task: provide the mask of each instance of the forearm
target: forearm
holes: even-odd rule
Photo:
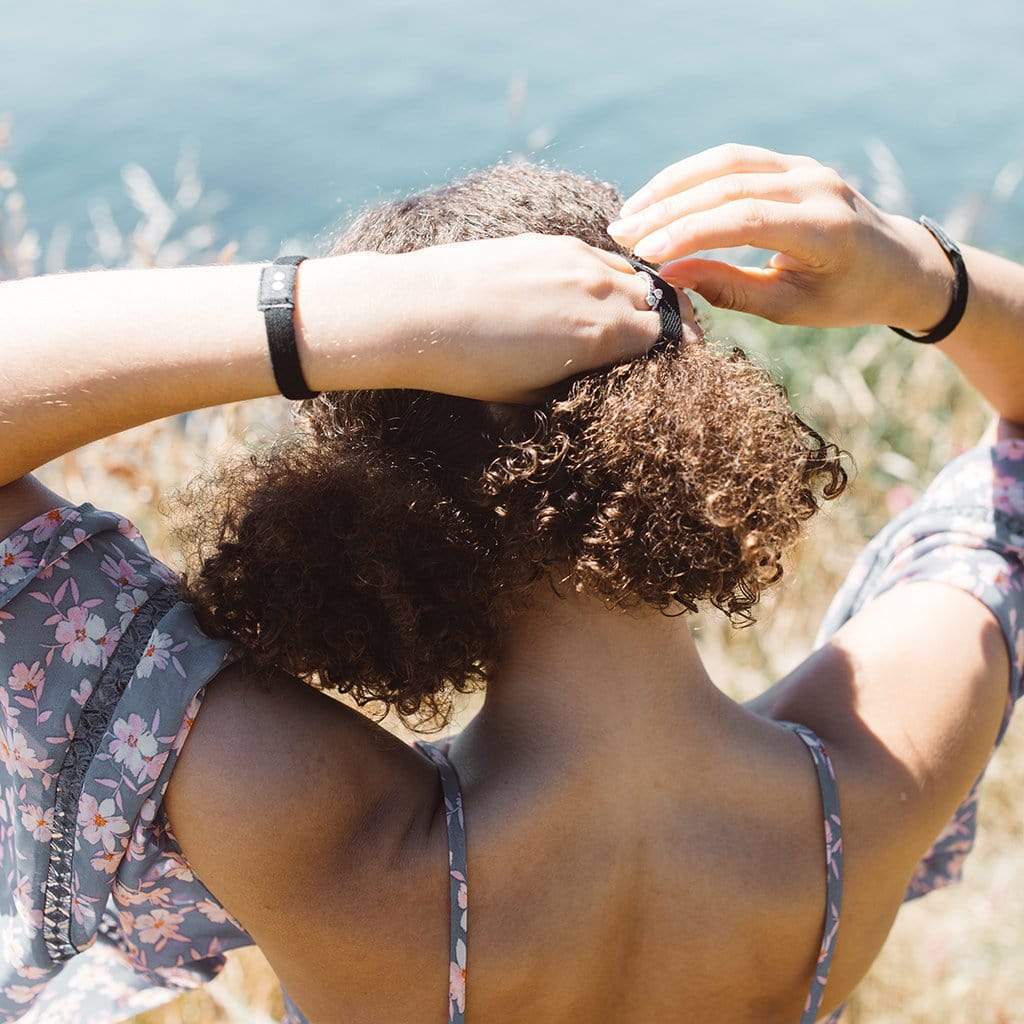
[[[517,237],[453,243],[395,255],[364,251],[305,261],[298,270],[294,313],[296,347],[307,384],[314,390],[413,388],[491,402],[536,401],[565,376],[635,358],[658,341],[661,318],[647,306],[644,281],[625,260],[571,238],[523,234]],[[0,486],[89,441],[168,415],[275,393],[262,313],[256,308],[259,268],[242,266],[84,273],[44,277],[0,285]]]
[[[965,248],[964,253],[971,280],[970,298],[963,322],[956,332],[939,347],[959,368],[1002,418],[1018,424],[1024,423],[1024,266],[974,248]]]
[[[103,271],[34,278],[0,285],[0,419],[3,442],[0,446],[0,484],[12,481],[52,459],[83,444],[151,420],[204,407],[276,394],[262,313],[255,308],[259,267],[245,265],[154,270]],[[311,387],[384,385],[387,369],[377,356],[368,288],[359,282],[366,255],[357,254],[323,261],[307,261],[300,270],[297,289],[296,339],[302,365]],[[328,297],[319,264],[350,260],[352,274],[334,272]]]
[[[964,246],[963,253],[970,280],[969,299],[964,317],[955,332],[937,345],[938,349],[952,360],[1002,418],[1017,423],[1024,423],[1024,266],[976,248]],[[901,319],[914,330],[927,330],[941,319],[949,305],[952,270],[944,254],[926,229],[903,218],[898,219],[919,262],[920,276],[907,284],[907,311]]]

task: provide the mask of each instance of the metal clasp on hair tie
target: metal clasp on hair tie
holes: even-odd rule
[[[662,289],[657,286],[652,275],[645,271],[639,271],[639,275],[646,279],[648,286],[648,292],[645,300],[652,311],[657,309],[663,297],[664,293]]]
[[[659,314],[661,321],[661,335],[658,344],[662,345],[682,342],[682,321],[678,297],[675,291],[657,272],[656,268],[646,262],[632,255],[625,256],[638,274],[646,278],[648,286],[646,301],[649,308]]]

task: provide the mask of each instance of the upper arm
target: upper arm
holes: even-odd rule
[[[435,800],[436,772],[427,760],[359,713],[282,673],[266,681],[252,678],[243,662],[225,669],[210,686],[164,798],[169,821],[187,859],[206,885],[254,937],[280,971],[309,937],[326,928],[345,934],[348,896],[367,860],[390,861]]]
[[[898,769],[901,829],[889,842],[895,848],[903,836],[923,854],[984,769],[1013,701],[1024,689],[1024,444],[1001,426],[999,443],[972,449],[945,468],[918,502],[890,524],[868,545],[834,600],[822,626],[819,651],[754,705],[761,713],[805,721],[836,746],[868,760],[884,755],[881,769]],[[862,774],[877,787],[893,773],[880,770]]]
[[[858,984],[882,948],[916,868],[971,789],[989,759],[1007,706],[1008,653],[999,626],[990,611],[972,596],[940,583],[922,583],[898,588],[874,600],[776,687],[762,713],[807,724],[824,740],[830,751],[838,780],[844,840],[844,896],[834,962],[825,1007],[833,1010]]]
[[[797,720],[810,726],[830,745],[839,768],[844,818],[855,833],[860,822],[875,843],[874,853],[907,877],[972,787],[988,761],[1007,708],[1009,656],[1000,626],[992,612],[972,595],[937,581],[897,587],[870,602],[775,689],[762,711],[775,718]]]

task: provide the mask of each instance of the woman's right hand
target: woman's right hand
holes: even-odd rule
[[[833,170],[806,156],[790,156],[759,148],[729,144],[701,152],[663,170],[627,201],[618,220],[609,225],[609,235],[642,258],[664,264],[659,273],[677,287],[693,289],[714,305],[752,313],[777,322],[824,327],[887,324],[925,332],[941,320],[948,307],[952,278],[949,262],[926,229],[911,220],[881,211]],[[750,268],[693,256],[702,251],[747,245],[775,252],[766,268]]]

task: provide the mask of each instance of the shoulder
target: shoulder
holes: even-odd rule
[[[71,504],[56,493],[42,485],[35,477],[28,475],[0,487],[0,537],[7,537],[32,520],[55,508],[66,507]]]
[[[72,697],[72,686],[89,691],[102,680],[126,672],[123,691],[132,672],[147,680],[169,666],[176,680],[190,682],[218,667],[228,655],[227,645],[201,633],[188,606],[180,600],[176,574],[152,554],[138,529],[127,518],[86,504],[72,505],[28,477],[0,489],[0,525],[8,531],[0,536],[0,616],[6,625],[0,643],[0,665],[37,660],[46,673],[50,701]],[[180,694],[164,680],[161,687],[172,701]],[[85,704],[81,692],[74,699]]]
[[[55,578],[79,575],[95,576],[97,583],[108,583],[115,588],[129,585],[163,586],[175,581],[175,574],[152,556],[140,532],[127,518],[98,508],[89,503],[75,505],[42,485],[32,477],[26,477],[0,488],[0,604],[10,603],[27,586],[36,580],[44,582]]]
[[[402,841],[436,802],[437,771],[424,757],[359,713],[283,673],[257,679],[226,645],[201,633],[187,604],[175,598],[175,574],[151,555],[141,534],[127,519],[88,504],[75,506],[28,476],[0,489],[0,668],[32,686],[45,674],[45,703],[55,722],[70,716],[69,729],[77,730],[83,707],[97,703],[99,685],[124,675],[105,715],[107,732],[134,715],[164,732],[181,719],[160,781],[168,781],[164,804],[185,853],[208,884],[235,911],[244,900],[230,900],[237,882],[244,893],[261,871],[272,875],[283,860],[297,858],[286,878],[300,885],[309,866],[349,861],[370,844]],[[251,852],[242,871],[237,856],[240,840]],[[42,744],[50,722],[33,740]]]
[[[341,881],[368,858],[394,860],[411,836],[430,830],[438,793],[436,769],[421,755],[355,710],[284,673],[256,676],[242,660],[224,669],[210,687],[164,798],[168,816],[185,856],[212,890],[263,946],[267,935],[286,921],[296,899],[314,888],[322,892],[325,876]]]
[[[917,501],[884,528],[859,557],[829,608],[818,635],[819,652],[795,673],[803,682],[786,681],[790,691],[821,689],[825,702],[843,710],[855,701],[860,711],[868,710],[880,728],[906,726],[905,744],[929,735],[937,739],[914,754],[920,772],[931,779],[936,771],[962,785],[956,751],[968,754],[961,770],[979,773],[1008,722],[1013,701],[1024,693],[1024,440],[1005,432],[999,441],[972,448],[946,466]],[[845,678],[815,685],[810,678],[812,667],[828,663]],[[942,746],[947,737],[954,747]]]

